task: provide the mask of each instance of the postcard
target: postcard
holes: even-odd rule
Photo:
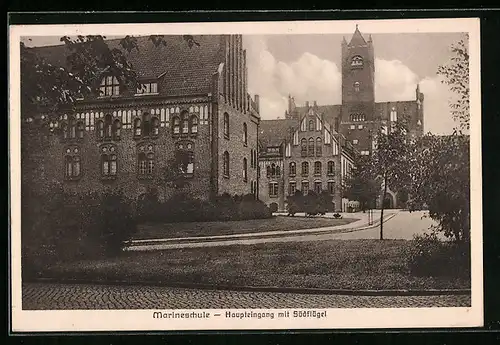
[[[480,47],[479,18],[390,20],[123,24],[12,25],[9,29],[9,116],[11,225],[10,230],[11,325],[13,332],[332,329],[477,327],[483,325],[482,214],[482,186],[481,167]]]

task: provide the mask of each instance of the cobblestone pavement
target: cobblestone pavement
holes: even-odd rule
[[[66,284],[31,283],[23,285],[22,298],[23,310],[90,309],[226,309],[249,308],[379,308],[438,307],[463,307],[470,306],[471,302],[470,296],[358,296],[332,295],[321,295],[286,293],[204,290],[162,287]]]

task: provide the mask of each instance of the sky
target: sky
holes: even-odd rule
[[[247,53],[249,92],[260,96],[261,118],[266,119],[283,118],[287,105],[289,93],[294,97],[297,105],[304,105],[306,101],[317,101],[318,105],[341,104],[341,43],[343,35],[334,34],[328,35],[281,35],[245,36],[244,40]],[[375,53],[375,98],[377,102],[415,100],[415,90],[418,83],[424,95],[424,131],[439,134],[450,134],[457,125],[450,114],[449,101],[453,96],[436,72],[439,66],[448,62],[450,58],[450,46],[466,36],[460,33],[409,33],[407,34],[372,34]],[[344,35],[349,43],[351,35]],[[369,35],[362,32],[366,40]]]
[[[292,35],[277,34],[273,35],[244,35],[244,47],[247,51],[248,81],[249,93],[260,95],[260,113],[262,119],[284,118],[289,93],[294,97],[297,105],[304,105],[306,101],[317,101],[318,105],[341,104],[341,75],[340,71],[341,43],[343,35],[349,41],[352,34],[298,34]],[[375,53],[375,98],[377,102],[415,100],[415,87],[420,84],[420,89],[424,94],[424,131],[439,134],[449,134],[456,125],[450,113],[449,101],[453,96],[437,74],[438,66],[447,63],[450,58],[450,46],[464,37],[462,33],[402,33],[398,34],[372,34]],[[31,37],[30,41],[22,39],[29,46],[40,46],[60,44],[59,37]],[[367,40],[368,34],[360,28],[363,35]]]

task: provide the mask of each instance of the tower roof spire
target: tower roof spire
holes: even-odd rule
[[[360,31],[359,32],[358,24],[356,24],[356,28],[354,33],[349,44],[350,46],[365,45],[367,44]]]

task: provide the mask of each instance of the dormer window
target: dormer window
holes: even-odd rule
[[[361,56],[357,55],[351,59],[351,66],[354,67],[358,67],[363,66],[363,58]]]
[[[142,83],[137,87],[136,91],[136,95],[153,94],[157,94],[158,92],[158,83],[156,82],[150,82],[146,83]]]
[[[120,87],[118,79],[114,76],[107,76],[101,79],[100,94],[101,97],[108,96],[118,96],[120,91]]]

